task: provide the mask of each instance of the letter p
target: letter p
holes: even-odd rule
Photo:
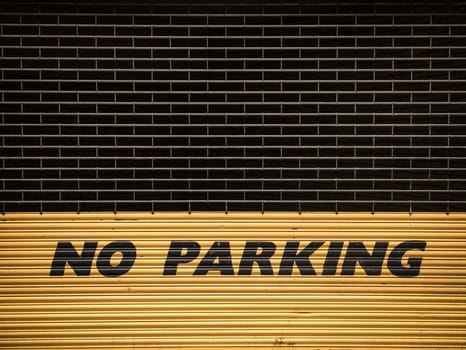
[[[197,242],[193,241],[172,241],[168,252],[167,257],[165,262],[163,275],[176,275],[178,265],[182,263],[188,263],[194,260],[199,255],[200,251],[200,246]]]

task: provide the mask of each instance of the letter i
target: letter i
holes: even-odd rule
[[[337,269],[338,263],[342,250],[343,246],[343,242],[338,241],[334,242],[332,241],[329,246],[327,255],[324,263],[322,275],[335,275]]]

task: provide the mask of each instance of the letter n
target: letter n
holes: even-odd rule
[[[380,275],[384,258],[385,256],[388,245],[388,241],[376,241],[372,254],[370,254],[362,242],[349,242],[348,248],[342,268],[342,275],[354,275],[357,261],[365,271],[367,275]]]
[[[86,276],[90,275],[90,271],[98,242],[94,241],[85,242],[80,256],[70,241],[58,241],[51,267],[50,276],[63,276],[67,262],[73,269],[76,275],[81,276]]]

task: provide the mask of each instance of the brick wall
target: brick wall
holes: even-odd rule
[[[284,2],[221,2],[212,0],[187,3],[172,1],[105,2],[101,1],[13,1],[0,3],[1,41],[2,211],[122,211],[201,210],[382,211],[466,211],[466,2],[376,2],[356,1]]]

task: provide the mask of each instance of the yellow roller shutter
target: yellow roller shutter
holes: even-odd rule
[[[107,349],[178,348],[189,349],[230,347],[331,349],[366,348],[466,348],[466,214],[346,214],[232,213],[154,214],[129,213],[49,214],[9,214],[1,216],[0,256],[1,272],[0,348],[11,349]]]

